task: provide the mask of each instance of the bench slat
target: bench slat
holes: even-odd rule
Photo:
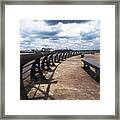
[[[86,59],[82,59],[82,61],[92,66],[93,67],[98,68],[96,69],[100,69],[100,64],[99,64],[93,60],[88,58],[84,58]]]

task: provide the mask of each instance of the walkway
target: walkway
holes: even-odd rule
[[[49,93],[50,96],[54,97],[54,99],[59,100],[99,100],[100,98],[100,88],[99,83],[98,83],[85,72],[82,68],[82,64],[80,56],[76,56],[69,58],[64,61],[60,64],[58,66],[54,73],[53,78],[53,79],[58,81],[58,83],[56,84],[51,85],[50,89],[51,89]],[[95,56],[94,54],[93,56]],[[97,57],[96,59],[98,59]]]

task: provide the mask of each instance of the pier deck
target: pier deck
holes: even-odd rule
[[[42,84],[36,84],[34,88],[28,93],[29,98],[35,94],[34,98],[48,99],[61,100],[99,100],[100,98],[100,84],[93,79],[86,71],[82,68],[83,64],[81,60],[80,55],[76,56],[74,56],[70,58],[68,58],[57,66],[56,68],[56,70],[54,66],[52,69],[55,69],[54,73],[50,72],[45,75],[53,74],[52,79],[55,79],[53,80],[58,81],[57,84],[48,84],[50,85]],[[87,58],[91,58],[95,60],[96,62],[100,63],[99,60],[99,54],[91,55],[93,54],[87,55],[86,53],[85,57]]]
[[[58,81],[58,83],[50,87],[52,91],[50,93],[55,99],[59,100],[63,99],[76,100],[96,100],[100,99],[100,88],[99,83],[98,83],[90,76],[84,70],[81,66],[82,66],[82,64],[80,56],[75,56],[70,58],[65,61],[64,61],[59,65],[55,71],[54,76],[53,74],[53,79]],[[99,62],[99,59],[98,57],[97,54],[95,58],[93,54],[92,58]],[[91,57],[89,55],[85,57]]]

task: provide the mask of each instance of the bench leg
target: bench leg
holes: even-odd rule
[[[95,77],[97,81],[98,79],[98,83],[100,79],[100,71],[97,69],[95,69]]]

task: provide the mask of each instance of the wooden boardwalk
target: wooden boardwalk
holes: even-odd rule
[[[99,100],[100,98],[100,87],[99,83],[98,83],[90,76],[84,70],[81,66],[82,66],[82,64],[80,56],[75,56],[70,58],[69,58],[64,61],[60,64],[58,66],[54,73],[53,78],[53,79],[58,81],[58,83],[56,84],[51,85],[49,93],[50,97],[51,96],[56,100]],[[95,59],[98,63],[99,62],[99,58],[96,57]],[[90,57],[92,56],[88,56],[86,57]],[[91,57],[93,57],[94,55]]]

